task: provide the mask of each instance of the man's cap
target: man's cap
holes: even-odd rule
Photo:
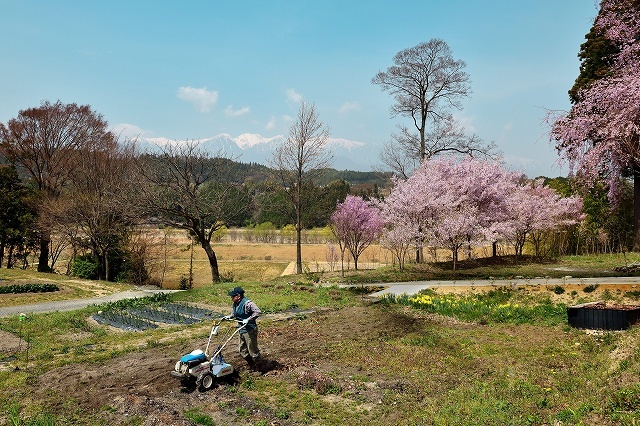
[[[234,288],[228,292],[228,295],[231,296],[239,295],[243,296],[244,294],[244,290],[240,287],[236,287]]]

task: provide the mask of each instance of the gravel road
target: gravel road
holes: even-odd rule
[[[36,304],[5,307],[0,307],[0,317],[8,317],[14,315],[19,315],[20,313],[29,314],[35,314],[59,311],[69,311],[81,309],[93,304],[101,304],[126,299],[140,298],[150,296],[157,293],[171,293],[181,290],[159,290],[146,289],[144,290],[137,290],[121,292],[105,296],[92,298],[67,300],[60,301],[44,302]]]

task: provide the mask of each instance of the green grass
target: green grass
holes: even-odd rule
[[[476,294],[461,296],[436,294],[434,290],[425,290],[415,295],[391,296],[383,299],[388,302],[408,305],[424,311],[457,318],[464,321],[471,321],[486,324],[494,323],[557,325],[567,323],[566,306],[562,304],[554,304],[547,298],[534,298],[523,295],[517,291],[504,287]]]
[[[575,271],[593,276],[606,276],[612,267],[635,260],[633,256],[565,257],[552,263],[508,260],[504,266],[461,262],[461,269],[453,273],[445,265],[413,266],[402,272],[392,268],[348,274],[344,279],[337,274],[322,274],[319,287],[311,283],[316,277],[303,275],[265,280],[259,277],[236,282],[209,285],[170,296],[173,300],[194,302],[211,307],[229,307],[228,289],[241,284],[266,313],[324,307],[333,309],[327,313],[301,315],[287,322],[262,322],[262,331],[300,338],[299,358],[290,361],[299,367],[284,370],[278,374],[247,378],[239,386],[216,389],[218,400],[204,398],[199,406],[186,407],[183,416],[194,424],[212,425],[211,406],[226,413],[237,422],[251,424],[313,424],[334,425],[362,423],[373,425],[519,425],[574,424],[597,425],[640,424],[640,330],[637,326],[623,332],[586,333],[566,326],[566,306],[553,304],[545,293],[558,293],[555,288],[534,294],[502,287],[474,295],[452,296],[427,291],[412,297],[402,297],[373,305],[362,301],[359,287],[352,290],[335,287],[338,282],[370,283],[435,278],[537,276],[579,276]],[[70,399],[36,402],[29,398],[40,374],[67,364],[101,364],[145,347],[173,348],[207,338],[210,324],[181,325],[134,333],[115,333],[89,323],[86,318],[104,307],[94,306],[77,311],[28,316],[24,322],[17,317],[0,318],[0,328],[26,340],[30,346],[12,352],[14,369],[0,371],[0,423],[30,425],[77,424],[105,424],[99,413],[85,412]],[[358,317],[343,316],[341,307],[352,313],[360,312]],[[251,401],[252,406],[235,406],[236,400]],[[21,280],[21,274],[12,271],[8,280]],[[141,424],[143,419],[135,417],[128,424]],[[62,277],[50,281],[67,286]],[[301,375],[300,368],[315,375]]]

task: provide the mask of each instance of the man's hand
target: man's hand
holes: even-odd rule
[[[233,318],[233,316],[231,315],[227,315],[223,317],[222,320],[229,320]]]
[[[242,319],[242,324],[244,325],[248,324],[249,320],[248,319],[244,319],[243,321]]]

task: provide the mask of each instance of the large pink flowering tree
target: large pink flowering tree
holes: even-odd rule
[[[331,228],[338,241],[341,252],[341,257],[342,271],[344,271],[344,259],[345,249],[349,251],[354,261],[354,266],[357,271],[358,267],[358,260],[363,251],[370,245],[378,240],[381,234],[384,224],[380,216],[378,207],[366,202],[363,198],[358,196],[348,195],[345,199],[343,203],[338,203],[336,210],[330,218]]]
[[[578,198],[563,199],[553,190],[543,186],[540,182],[529,185],[521,174],[507,171],[495,162],[473,159],[436,158],[428,160],[406,180],[397,180],[391,192],[382,203],[381,212],[387,226],[381,242],[392,250],[402,265],[401,256],[408,245],[440,247],[451,250],[454,270],[458,259],[458,252],[465,244],[471,254],[471,247],[483,244],[493,244],[500,240],[513,241],[520,255],[527,236],[534,243],[541,240],[543,233],[558,229],[562,226],[573,224],[580,220],[581,202]]]
[[[551,135],[562,159],[567,161],[572,171],[588,185],[599,179],[605,179],[609,186],[609,195],[614,202],[617,198],[620,179],[625,174],[632,174],[634,179],[634,250],[640,249],[640,5],[637,0],[602,0],[600,11],[593,26],[611,43],[619,49],[617,54],[607,60],[611,64],[608,75],[598,79],[578,92],[576,102],[568,113],[552,119]]]
[[[522,255],[524,245],[528,238],[532,244],[536,256],[542,255],[543,238],[551,231],[558,231],[579,223],[582,218],[582,201],[578,196],[563,197],[554,190],[544,185],[541,179],[526,183],[517,187],[507,195],[506,202],[507,217],[498,226],[497,231],[504,239],[512,244],[517,255]]]

